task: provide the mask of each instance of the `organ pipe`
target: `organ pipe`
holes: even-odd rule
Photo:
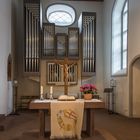
[[[40,42],[39,44],[40,33],[40,29],[39,22],[40,24],[39,17],[39,4],[31,3],[25,3],[25,8],[24,6],[25,12],[25,43],[26,47],[25,45],[24,57],[25,61],[23,62],[25,62],[24,69],[25,72],[34,73],[38,73],[39,71],[39,50]]]

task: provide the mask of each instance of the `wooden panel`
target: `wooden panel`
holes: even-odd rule
[[[45,103],[35,103],[32,101],[31,103],[30,101],[29,108],[30,109],[50,109],[50,103],[49,102]]]
[[[103,102],[85,102],[85,108],[104,108],[105,107],[105,103]]]
[[[86,109],[86,113],[87,117],[86,118],[86,132],[89,136],[93,136],[94,134],[94,110],[92,109],[88,109],[90,108]]]
[[[40,137],[44,137],[45,135],[45,112],[43,110],[39,110],[40,122],[40,134],[39,132]]]

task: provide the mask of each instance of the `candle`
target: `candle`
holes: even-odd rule
[[[41,86],[40,89],[40,99],[43,100],[44,99],[43,94],[43,86]]]
[[[53,87],[51,85],[50,90],[50,94],[54,93],[53,92]]]
[[[40,91],[41,96],[43,93],[43,86],[41,86]]]
[[[53,97],[53,88],[54,87],[50,86],[50,98],[52,101]]]

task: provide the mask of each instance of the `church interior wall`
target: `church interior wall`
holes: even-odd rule
[[[118,77],[111,76],[111,13],[114,1],[110,0],[104,0],[104,4],[99,2],[76,2],[72,1],[70,2],[66,1],[65,3],[71,5],[76,9],[77,13],[77,18],[78,18],[82,10],[86,11],[95,12],[97,13],[96,32],[96,74],[93,78],[88,81],[92,82],[96,84],[98,89],[99,89],[99,93],[103,93],[103,89],[110,86],[110,81],[112,78],[116,80],[116,87],[115,91],[116,97],[115,101],[116,105],[116,112],[120,113],[124,115],[129,116],[130,111],[130,107],[131,93],[129,89],[131,88],[130,81],[130,73],[129,71],[131,62],[136,56],[140,54],[140,41],[139,37],[140,31],[139,24],[140,26],[140,14],[139,16],[140,11],[139,7],[140,5],[140,1],[134,0],[129,0],[129,20],[128,29],[129,27],[128,36],[128,67],[127,74],[123,76],[116,76]],[[1,45],[0,58],[0,62],[3,67],[1,67],[0,76],[0,100],[1,98],[0,104],[1,108],[0,109],[0,114],[8,114],[8,100],[9,96],[7,76],[7,61],[9,53],[11,53],[11,29],[13,29],[11,25],[11,1],[7,0],[0,0],[0,17],[2,18],[0,21],[0,39]],[[23,5],[22,1],[16,1],[15,9],[16,15],[15,20],[16,20],[15,24],[16,28],[15,33],[16,31],[16,41],[15,45],[16,49],[16,59],[14,58],[16,64],[15,70],[14,77],[18,82],[18,98],[22,95],[39,95],[40,83],[31,79],[23,73],[23,54],[24,42],[23,9]],[[51,1],[45,1],[41,0],[45,3],[43,4],[44,8],[44,12],[48,4],[56,2],[55,0]],[[77,88],[73,87],[73,89],[77,94],[79,87],[81,83],[78,82]],[[45,67],[46,61],[43,60],[41,63],[41,66]],[[41,78],[42,83],[46,83],[45,79]],[[43,17],[43,22],[47,22],[44,16]],[[11,87],[10,94],[12,94],[12,89]],[[50,89],[45,88],[46,92]],[[78,25],[76,23],[71,26]],[[63,32],[67,31],[64,28]],[[81,80],[79,75],[79,82]],[[63,3],[65,1],[59,1]],[[61,30],[59,27],[57,30]],[[43,72],[45,76],[45,71],[43,71]],[[12,87],[12,82],[10,86]],[[13,35],[12,41],[14,37]],[[136,109],[138,108],[136,105]],[[100,95],[103,96],[105,95]]]
[[[7,63],[8,57],[11,52],[11,0],[1,0],[0,3],[0,18],[1,16],[0,23],[0,43],[0,62],[1,66],[0,73],[0,114],[8,114],[9,112],[10,111],[8,101],[9,103],[9,99],[12,95],[12,88],[7,79]]]
[[[129,82],[130,77],[130,73],[129,72],[131,63],[135,56],[139,55],[140,53],[140,42],[139,38],[140,30],[139,26],[140,24],[140,17],[139,12],[140,12],[139,8],[140,4],[140,1],[134,0],[129,0],[129,5],[128,24],[128,65],[127,74],[122,76],[111,76],[111,55],[107,55],[110,54],[111,54],[111,12],[113,7],[114,1],[110,0],[105,0],[104,5],[104,48],[104,68],[105,66],[104,73],[104,77],[105,81],[104,82],[104,86],[106,87],[110,86],[110,81],[112,78],[116,80],[116,87],[115,92],[116,98],[115,96],[116,110],[117,112],[124,115],[129,116],[130,112],[131,105],[130,104],[131,100],[130,95],[132,94],[129,89],[131,88],[130,81]]]

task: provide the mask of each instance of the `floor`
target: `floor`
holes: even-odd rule
[[[131,119],[120,115],[114,114],[110,115],[106,110],[101,110],[103,109],[99,110],[95,110],[95,134],[93,137],[89,137],[82,133],[82,140],[140,140],[140,119]],[[3,122],[5,129],[4,131],[0,131],[0,140],[40,140],[40,138],[38,136],[39,117],[37,112],[21,111],[23,112],[19,112],[19,115],[11,115],[5,118]],[[46,115],[46,122],[49,122],[50,115]],[[46,133],[46,135],[45,140],[49,140],[49,133]],[[48,131],[50,126],[50,124],[46,125],[46,131]]]

